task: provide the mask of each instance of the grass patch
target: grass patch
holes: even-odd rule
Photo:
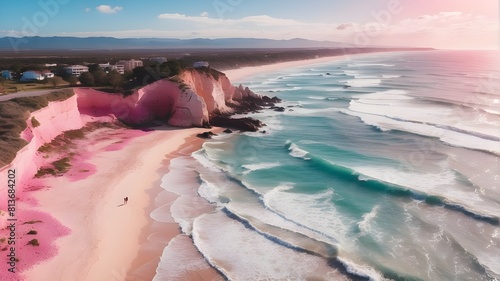
[[[39,169],[35,175],[35,178],[39,178],[48,175],[56,176],[61,175],[68,171],[71,166],[70,161],[71,159],[68,157],[66,157],[53,162],[52,162],[50,167],[43,167]]]
[[[67,88],[66,90],[54,92],[41,96],[16,98],[8,101],[0,102],[0,168],[12,162],[19,150],[27,144],[27,142],[20,138],[20,134],[27,126],[27,121],[29,117],[29,113],[47,106],[49,102],[64,100],[74,95],[73,91]],[[39,122],[32,119],[31,122],[34,127]]]
[[[55,151],[61,151],[67,149],[70,144],[72,144],[73,140],[79,139],[83,139],[86,133],[102,128],[111,128],[109,129],[125,128],[124,124],[105,122],[95,122],[86,125],[86,126],[80,129],[67,131],[61,134],[49,143],[45,144],[38,149],[39,152],[48,153]]]
[[[35,230],[31,230],[26,234],[29,235],[36,235],[37,233],[37,231]]]
[[[56,168],[58,172],[66,172],[71,166],[70,162],[69,164],[70,158],[68,157],[66,157],[59,160],[53,162],[52,165]]]
[[[33,224],[40,223],[43,221],[37,220],[33,220],[25,222],[24,221],[23,225],[28,224]]]
[[[30,240],[27,244],[27,245],[38,246],[40,245],[38,240],[37,239],[34,239]]]
[[[32,117],[31,120],[32,127],[35,128],[41,125],[39,121],[34,117]]]
[[[85,137],[85,133],[83,127],[82,129],[65,131],[63,134],[63,137],[68,140],[81,139],[82,139]]]
[[[57,175],[56,171],[52,168],[47,168],[47,167],[45,168],[40,168],[37,172],[34,177],[36,178],[40,178],[46,175],[50,175],[55,176]]]

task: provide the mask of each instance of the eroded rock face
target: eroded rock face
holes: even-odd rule
[[[28,122],[28,128],[21,133],[21,137],[27,141],[28,145],[21,150],[11,164],[24,167],[18,174],[19,178],[27,179],[36,173],[38,165],[35,155],[38,148],[45,143],[49,142],[64,131],[82,128],[87,122],[110,122],[114,120],[120,120],[132,125],[145,125],[158,120],[173,126],[184,127],[210,127],[211,124],[246,131],[255,131],[264,124],[251,118],[235,119],[229,119],[230,115],[236,113],[245,113],[260,110],[264,107],[273,106],[279,99],[258,95],[241,85],[234,87],[225,75],[217,72],[217,77],[205,72],[192,69],[184,72],[174,80],[164,79],[143,87],[127,97],[111,94],[88,88],[75,88],[75,95],[63,101],[51,102],[47,107],[31,113],[29,118],[35,117],[42,125],[34,129]]]

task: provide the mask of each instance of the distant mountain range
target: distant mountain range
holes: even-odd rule
[[[6,37],[0,38],[0,50],[87,50],[107,50],[114,49],[118,50],[135,49],[199,49],[242,48],[328,48],[353,47],[353,45],[345,43],[328,41],[316,41],[304,39],[277,40],[265,39],[239,38],[215,39],[205,39],[201,38],[195,39],[146,38],[126,38],[122,39],[110,37],[90,37],[86,38],[72,37],[41,37],[36,36],[19,38],[13,37]]]

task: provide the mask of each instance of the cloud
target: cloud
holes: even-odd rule
[[[184,21],[188,21],[197,23],[212,24],[219,24],[224,22],[224,20],[211,18],[202,15],[203,16],[188,16],[183,14],[175,13],[163,13],[158,16],[159,19],[177,20]]]
[[[22,32],[15,30],[0,30],[0,37],[17,37],[28,36],[32,34],[23,34]]]
[[[116,13],[124,8],[120,6],[111,7],[110,5],[100,5],[96,7],[96,10],[102,13],[108,13],[106,14],[112,13]]]
[[[92,36],[109,36],[122,38],[133,37],[197,38],[225,38],[236,37],[282,39],[302,38],[314,40],[323,40],[343,42],[358,45],[404,46],[450,48],[461,46],[469,48],[485,48],[491,46],[496,46],[499,29],[498,20],[483,16],[457,12],[445,12],[419,15],[400,21],[393,20],[389,25],[378,24],[375,20],[368,22],[338,22],[326,23],[304,22],[291,19],[277,18],[266,15],[257,15],[231,19],[225,19],[213,18],[204,12],[197,16],[192,16],[176,13],[165,13],[158,16],[160,21],[165,20],[167,24],[158,24],[155,29],[151,29],[112,31],[106,31],[66,34],[70,35],[87,37]],[[367,40],[359,40],[363,37]]]
[[[215,25],[218,24],[253,24],[265,26],[284,26],[299,25],[303,24],[294,20],[289,19],[285,19],[275,18],[267,15],[263,15],[249,16],[238,19],[229,19],[209,18],[207,12],[203,12],[200,16],[190,16],[183,14],[173,13],[167,13],[161,14],[157,17],[160,19],[179,20],[198,23],[209,24]]]
[[[343,24],[339,24],[336,28],[338,30],[345,30],[353,26],[353,24],[351,23],[341,23]]]

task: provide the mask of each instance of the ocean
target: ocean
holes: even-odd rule
[[[167,207],[188,238],[182,243],[193,243],[205,261],[184,259],[182,270],[201,268],[206,261],[229,280],[500,280],[500,53],[493,51],[437,51],[378,53],[340,58],[330,62],[267,73],[231,82],[242,83],[257,93],[282,98],[285,112],[267,110],[251,115],[267,124],[265,132],[224,134],[204,143],[203,148],[189,156],[174,159],[162,187],[181,196]],[[158,268],[172,271],[168,280],[175,280],[175,245],[168,245]],[[155,280],[167,280],[158,275]]]

